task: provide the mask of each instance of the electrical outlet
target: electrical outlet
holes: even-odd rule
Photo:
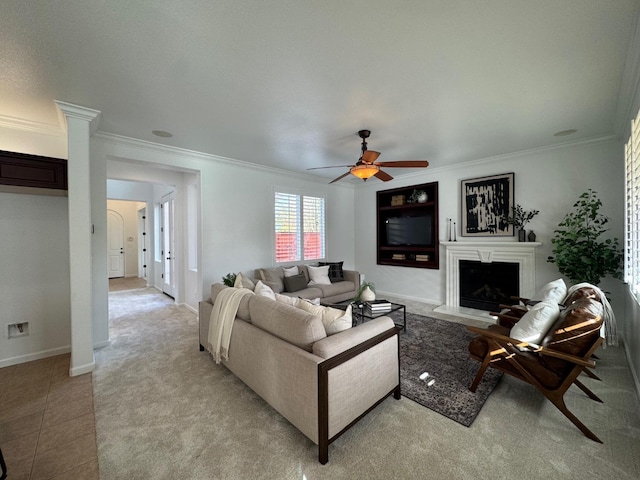
[[[10,339],[29,335],[29,322],[19,322],[21,323],[8,324],[8,338]]]

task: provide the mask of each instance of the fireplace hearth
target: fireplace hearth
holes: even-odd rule
[[[498,311],[500,303],[509,303],[510,297],[519,295],[519,265],[515,263],[500,262],[484,263],[479,261],[459,260],[460,285],[459,289],[460,295],[459,306],[489,311]]]

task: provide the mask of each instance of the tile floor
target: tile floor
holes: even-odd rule
[[[91,373],[69,378],[70,355],[66,354],[0,369],[0,444],[7,466],[8,480],[49,479],[62,480],[90,480],[99,479]]]

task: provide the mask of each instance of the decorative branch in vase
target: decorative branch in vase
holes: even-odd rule
[[[518,241],[522,242],[526,241],[526,231],[524,227],[539,213],[539,210],[529,210],[531,211],[524,210],[520,204],[516,204],[515,206],[512,206],[510,214],[503,217],[504,221],[509,224],[513,225],[518,232]]]

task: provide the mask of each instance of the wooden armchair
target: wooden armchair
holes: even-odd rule
[[[482,363],[470,389],[474,393],[487,368],[495,368],[532,385],[548,399],[589,438],[602,444],[602,441],[566,408],[563,396],[570,386],[574,384],[595,401],[602,402],[594,393],[578,380],[578,376],[587,369],[596,367],[592,356],[602,342],[600,331],[603,321],[602,304],[593,298],[580,298],[564,309],[555,323],[545,336],[540,345],[524,342],[509,336],[510,328],[500,325],[493,325],[486,329],[466,327],[477,335],[469,344],[470,357]]]

